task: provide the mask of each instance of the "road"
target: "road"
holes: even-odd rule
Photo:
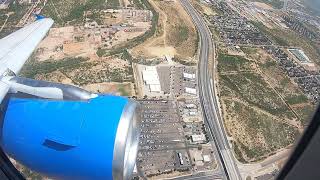
[[[229,144],[223,124],[219,110],[218,100],[217,100],[215,92],[214,79],[209,72],[208,68],[209,58],[210,56],[214,58],[214,54],[215,46],[212,40],[211,34],[204,20],[201,16],[193,7],[188,0],[180,0],[181,4],[192,18],[193,22],[198,30],[200,40],[200,44],[199,48],[200,52],[199,56],[198,71],[199,96],[202,107],[205,120],[208,126],[210,132],[213,137],[215,143],[218,151],[222,166],[228,179],[235,180],[242,179],[238,168],[236,164],[234,156]],[[213,73],[215,73],[215,68],[213,68]]]
[[[10,16],[9,14],[4,15],[7,16],[7,17],[4,23],[0,29],[0,32],[3,30],[6,25],[7,22]]]
[[[210,174],[202,173],[200,173],[195,175],[189,176],[185,176],[173,178],[172,180],[208,180],[219,179],[223,179],[223,174],[216,173]]]

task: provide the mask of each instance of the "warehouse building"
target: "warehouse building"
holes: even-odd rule
[[[159,93],[161,92],[161,87],[159,78],[157,70],[158,69],[154,66],[148,66],[142,71],[142,75],[144,83],[149,87],[150,92],[154,92]]]

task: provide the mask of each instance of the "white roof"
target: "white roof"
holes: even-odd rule
[[[194,104],[187,104],[186,107],[189,108],[196,108],[198,107]]]
[[[191,137],[193,142],[205,141],[206,139],[204,134],[200,134],[198,135],[192,135]]]
[[[196,75],[194,74],[187,73],[183,73],[183,77],[189,79],[195,79]]]
[[[145,69],[147,71],[156,71],[156,66],[146,66]]]
[[[165,56],[165,57],[168,62],[170,63],[174,62],[172,60],[172,57],[168,55]]]
[[[157,70],[155,66],[147,66],[146,65],[145,70],[142,71],[143,81],[144,79],[145,84],[149,85],[149,88],[151,92],[159,92],[161,91],[161,87],[159,78]]]
[[[197,93],[196,89],[192,88],[190,88],[186,87],[185,89],[186,93],[187,93],[191,94],[196,95]]]
[[[159,85],[149,85],[151,93],[152,92],[160,92],[161,90],[161,86]]]
[[[211,159],[210,155],[203,155],[203,158],[204,162],[210,162],[211,160]]]

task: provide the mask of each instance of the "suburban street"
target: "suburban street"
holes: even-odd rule
[[[208,66],[209,56],[214,57],[214,43],[212,40],[210,32],[204,20],[201,16],[193,7],[188,0],[181,0],[182,5],[191,17],[198,31],[200,40],[199,51],[198,75],[199,93],[200,101],[202,106],[203,112],[204,117],[207,124],[210,132],[213,137],[215,143],[218,150],[218,155],[221,161],[222,168],[223,168],[226,174],[226,178],[233,180],[241,179],[240,173],[236,164],[235,159],[228,141],[223,125],[216,96],[214,89],[214,79],[208,70]]]

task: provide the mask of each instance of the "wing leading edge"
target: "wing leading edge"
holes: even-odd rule
[[[37,21],[19,30],[0,40],[0,76],[4,73],[9,70],[13,73],[18,74],[24,64],[31,55],[34,50],[35,50],[37,46],[45,36],[53,24],[53,20],[49,18],[45,18]]]

